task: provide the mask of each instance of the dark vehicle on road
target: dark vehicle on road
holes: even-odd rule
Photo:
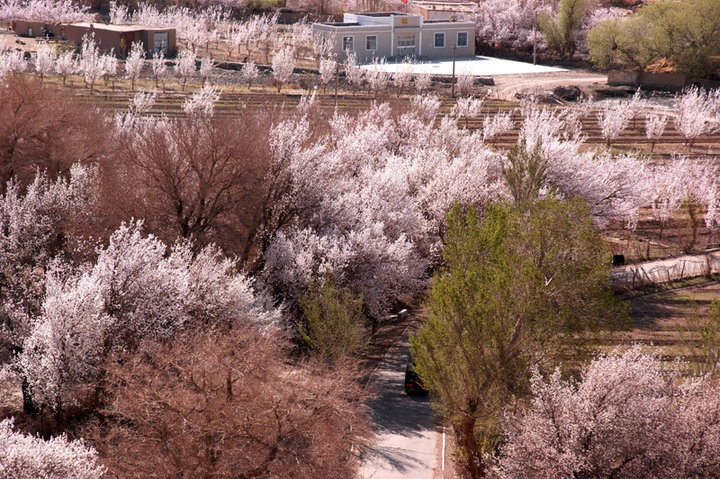
[[[411,395],[428,395],[428,390],[424,386],[423,382],[419,375],[415,372],[414,367],[414,363],[411,356],[407,364],[405,375],[405,390],[406,394]]]

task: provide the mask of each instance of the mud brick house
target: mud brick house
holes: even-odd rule
[[[174,56],[176,52],[176,34],[175,29],[167,28],[156,28],[139,25],[112,25],[100,23],[77,22],[73,23],[48,23],[24,20],[14,20],[11,27],[18,35],[32,37],[48,36],[67,41],[76,45],[81,44],[83,36],[87,34],[93,34],[100,50],[107,53],[113,50],[121,59],[126,57],[133,42],[141,41],[148,56],[157,51],[163,51],[166,56]]]

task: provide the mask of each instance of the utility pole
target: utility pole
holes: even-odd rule
[[[537,41],[537,31],[535,26],[533,26],[533,65],[536,65],[536,59]]]
[[[456,53],[457,43],[456,41],[453,47],[453,59],[452,68],[451,89],[451,94],[452,98],[455,98],[455,73]]]

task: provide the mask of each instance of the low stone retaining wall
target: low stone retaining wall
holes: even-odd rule
[[[720,251],[714,251],[701,255],[687,255],[676,258],[615,267],[611,274],[611,286],[616,289],[631,289],[696,277],[720,273]]]
[[[708,80],[688,80],[683,74],[659,73],[654,73],[635,71],[612,70],[608,72],[608,84],[612,86],[626,86],[641,87],[649,89],[655,89],[675,91],[681,90],[686,86],[693,84],[697,84],[705,88],[715,88],[720,87],[720,82]]]

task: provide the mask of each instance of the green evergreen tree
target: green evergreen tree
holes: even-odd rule
[[[445,266],[434,277],[428,301],[428,319],[411,340],[411,348],[418,372],[435,398],[435,407],[454,429],[464,466],[470,478],[485,475],[485,453],[494,451],[501,438],[500,424],[503,407],[528,392],[528,368],[554,365],[569,353],[581,351],[589,332],[606,321],[619,319],[620,311],[609,290],[609,254],[592,222],[586,204],[580,199],[562,200],[547,198],[527,205],[521,209],[505,205],[491,207],[481,221],[472,207],[464,211],[457,204],[447,217],[448,231],[443,257]]]
[[[335,286],[331,278],[327,276],[323,282],[313,282],[307,292],[298,299],[306,321],[305,325],[299,328],[299,333],[308,346],[332,361],[358,354],[365,348],[368,342],[368,336],[363,320],[362,297],[356,298],[349,292]]]

